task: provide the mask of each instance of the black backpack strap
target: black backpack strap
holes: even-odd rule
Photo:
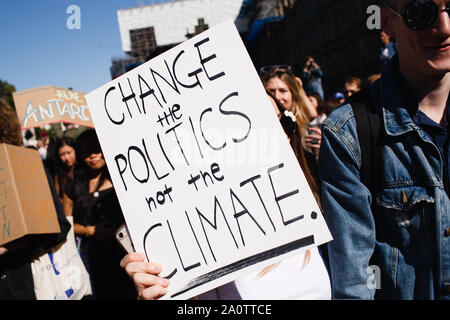
[[[360,176],[361,180],[368,188],[372,192],[377,188],[377,178],[378,168],[381,161],[381,151],[378,143],[381,130],[381,120],[372,96],[368,88],[366,88],[356,93],[350,97],[348,101],[351,105],[355,116],[357,132],[361,151],[361,163]]]

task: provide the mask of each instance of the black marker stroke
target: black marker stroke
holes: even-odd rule
[[[314,234],[306,237],[299,239],[278,247],[243,259],[198,277],[189,282],[186,286],[179,291],[171,295],[171,298],[176,297],[206,283],[220,278],[246,267],[284,254],[303,247],[309,246],[314,244]]]

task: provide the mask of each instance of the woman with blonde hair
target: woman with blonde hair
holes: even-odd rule
[[[300,139],[300,145],[303,147],[307,165],[316,183],[320,188],[320,183],[318,175],[317,163],[321,140],[321,131],[320,127],[312,127],[308,126],[311,121],[318,116],[316,109],[310,100],[302,86],[301,81],[298,81],[292,71],[288,68],[280,68],[277,66],[268,70],[260,76],[266,90],[272,94],[281,104],[284,108],[293,112],[296,118],[299,129]]]
[[[317,116],[317,112],[307,95],[301,83],[289,69],[283,69],[275,68],[262,75],[261,79],[265,88],[282,104],[284,108],[293,112],[296,117],[300,127],[302,128],[306,128],[309,122]]]

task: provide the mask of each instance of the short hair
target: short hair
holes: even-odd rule
[[[350,84],[355,84],[360,90],[362,87],[362,80],[360,78],[356,77],[348,77],[345,81],[346,85],[347,83]]]
[[[5,143],[18,146],[22,146],[23,142],[21,134],[21,128],[17,116],[15,112],[8,103],[4,99],[0,99],[0,143]]]
[[[317,100],[318,104],[320,104],[324,101],[323,100],[320,95],[319,93],[315,92],[311,92],[307,93],[308,97],[313,97]]]

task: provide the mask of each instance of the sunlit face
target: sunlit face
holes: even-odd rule
[[[319,108],[318,107],[319,102],[318,101],[316,97],[312,96],[308,96],[308,97],[312,104],[315,109]]]
[[[74,166],[76,160],[74,148],[68,145],[63,145],[65,146],[60,147],[58,151],[58,154],[59,158],[64,165],[70,168],[70,167]]]
[[[355,83],[346,82],[344,86],[344,93],[346,97],[349,97],[355,93],[360,90]]]
[[[105,164],[105,161],[100,147],[97,143],[91,144],[86,143],[86,145],[82,148],[81,149],[81,157],[86,165],[93,170],[97,170],[102,168]]]
[[[449,15],[445,12],[441,12],[432,26],[425,30],[417,31],[409,29],[400,17],[393,17],[390,28],[391,36],[396,37],[400,58],[400,65],[406,69],[410,69],[416,73],[427,75],[444,75],[450,71],[450,20]],[[444,9],[449,0],[434,0],[439,9]],[[395,9],[400,11],[406,0],[399,1]]]
[[[280,79],[276,77],[275,77],[273,78],[272,78],[267,82],[265,86],[268,91],[274,95],[276,99],[280,102],[285,109],[290,110],[292,106],[293,101],[292,98],[292,94],[286,83]]]
[[[102,153],[92,153],[87,157],[83,159],[83,160],[88,167],[94,170],[96,170],[100,169],[105,165],[105,161],[103,158]]]

